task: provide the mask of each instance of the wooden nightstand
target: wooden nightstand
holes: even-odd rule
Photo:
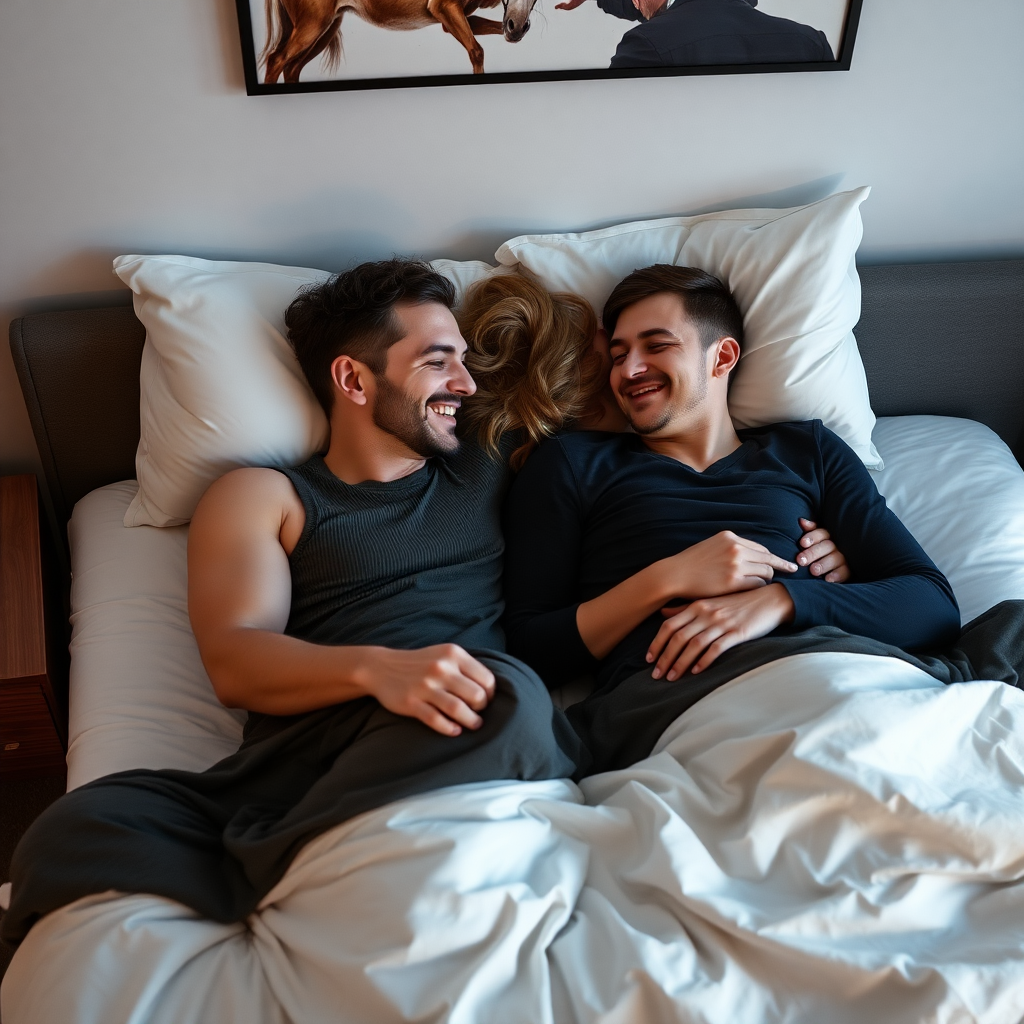
[[[60,658],[53,650],[64,639],[55,635],[60,626],[51,622],[48,629],[44,592],[44,567],[36,477],[30,475],[0,477],[0,778],[29,778],[64,774],[67,737],[66,688],[54,669]]]

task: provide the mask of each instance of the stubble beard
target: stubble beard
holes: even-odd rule
[[[688,395],[684,403],[678,406],[671,402],[667,403],[662,413],[655,421],[644,424],[638,424],[630,413],[628,405],[623,411],[634,432],[641,436],[649,436],[660,432],[671,423],[676,416],[685,416],[691,413],[704,403],[708,393],[708,379],[706,375],[699,375],[697,380],[695,389]],[[665,377],[665,387],[672,388],[671,381]]]
[[[431,402],[453,400],[454,396],[443,394],[434,395],[422,406],[382,374],[374,374],[377,390],[372,417],[376,426],[395,437],[415,453],[425,458],[452,454],[458,450],[460,443],[454,434],[442,434],[432,429],[427,421],[426,405]]]

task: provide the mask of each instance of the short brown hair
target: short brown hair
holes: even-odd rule
[[[285,316],[288,337],[311,389],[329,418],[335,396],[330,377],[330,366],[338,356],[344,354],[366,364],[374,374],[381,374],[386,366],[388,349],[401,338],[401,329],[393,310],[398,302],[420,303],[438,302],[452,309],[456,294],[453,284],[423,261],[400,258],[394,259],[361,264],[322,283],[304,288],[288,307]]]
[[[615,287],[605,304],[602,315],[602,323],[609,337],[613,335],[620,315],[628,307],[652,295],[668,293],[676,295],[681,299],[686,315],[696,328],[705,351],[722,337],[733,337],[743,347],[743,317],[732,294],[720,279],[700,269],[664,264],[658,264],[642,269],[635,270]]]

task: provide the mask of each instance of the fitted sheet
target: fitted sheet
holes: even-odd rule
[[[141,767],[202,770],[233,751],[240,741],[244,712],[228,710],[217,701],[200,659],[187,617],[186,527],[123,527],[124,514],[136,491],[135,481],[124,481],[95,490],[77,503],[69,527],[73,566],[71,691],[68,766],[69,789],[111,772]],[[879,419],[873,438],[885,461],[885,469],[872,475],[891,506],[950,580],[966,622],[1001,600],[1024,597],[1024,474],[1002,440],[976,421],[940,417],[914,416]]]

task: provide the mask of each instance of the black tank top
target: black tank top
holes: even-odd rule
[[[430,459],[421,470],[396,481],[347,484],[331,473],[319,454],[296,468],[282,470],[292,482],[304,506],[307,521],[291,556],[292,602],[286,634],[323,644],[378,645],[407,650],[451,641],[467,648],[504,650],[504,637],[499,622],[503,609],[501,584],[503,544],[499,512],[509,476],[504,460],[494,459],[473,443],[464,441],[455,455]]]

